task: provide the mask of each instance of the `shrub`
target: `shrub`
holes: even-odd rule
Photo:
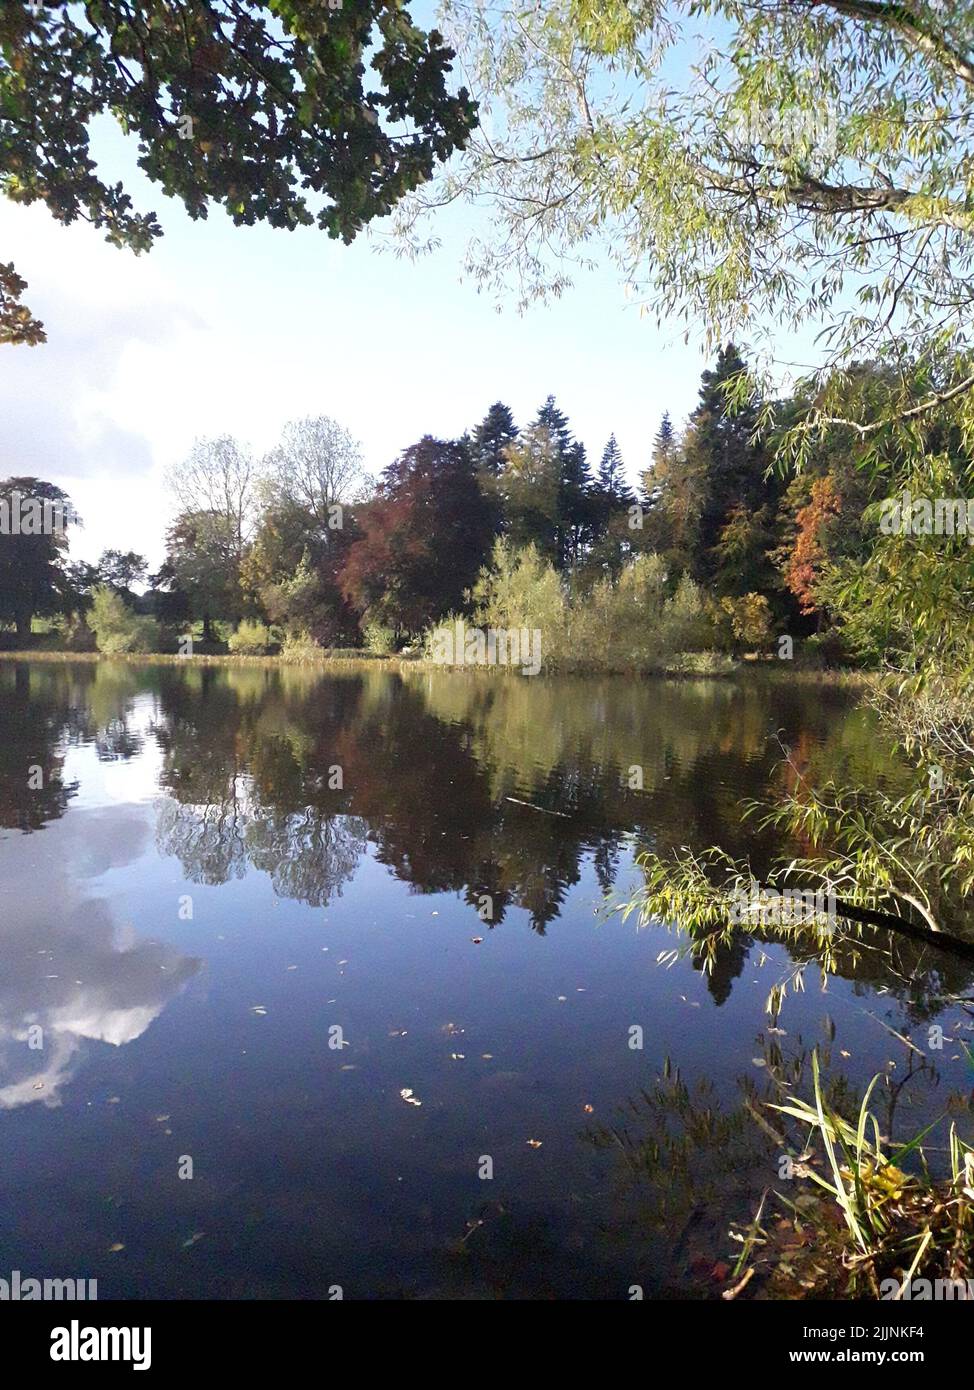
[[[108,586],[100,586],[93,591],[92,605],[88,620],[89,626],[95,635],[98,651],[107,654],[134,652],[150,652],[158,650],[160,638],[158,625],[153,618],[140,616],[129,609],[120,596]]]
[[[721,606],[730,619],[734,639],[738,643],[751,648],[759,648],[767,645],[771,636],[771,616],[769,603],[766,596],[750,592],[739,598],[722,598]]]
[[[395,650],[395,634],[393,629],[376,621],[371,621],[365,625],[363,632],[366,648],[369,652],[375,655],[389,655]]]
[[[227,640],[227,645],[230,652],[235,654],[266,655],[274,644],[274,636],[269,626],[256,621],[242,620]]]
[[[678,653],[665,659],[663,666],[666,674],[695,676],[720,676],[733,674],[738,669],[738,663],[727,654],[716,651],[687,651]]]
[[[491,570],[483,569],[472,593],[476,609],[473,621],[479,627],[511,630],[524,628],[542,631],[546,661],[560,661],[568,652],[568,607],[559,576],[551,564],[542,557],[533,544],[517,551],[504,540],[495,542]]]
[[[322,660],[324,653],[322,649],[307,632],[299,631],[292,631],[287,633],[282,644],[280,653],[282,660],[297,663],[305,663]]]

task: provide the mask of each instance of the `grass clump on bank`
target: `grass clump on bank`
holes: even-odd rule
[[[798,1124],[798,1140],[788,1158],[793,1177],[814,1185],[792,1199],[776,1189],[774,1195],[784,1219],[774,1223],[766,1216],[766,1194],[749,1229],[734,1234],[743,1246],[728,1296],[735,1296],[755,1274],[763,1276],[768,1297],[901,1298],[930,1298],[930,1286],[941,1282],[944,1297],[970,1298],[974,1253],[974,1149],[960,1138],[953,1123],[948,1134],[949,1174],[939,1179],[930,1172],[922,1144],[941,1122],[933,1122],[905,1144],[893,1147],[883,1135],[869,1101],[881,1077],[873,1077],[854,1121],[846,1118],[826,1100],[816,1051],[812,1051],[813,1100],[793,1096],[766,1108]]]

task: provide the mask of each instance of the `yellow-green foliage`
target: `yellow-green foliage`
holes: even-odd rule
[[[95,634],[98,650],[103,653],[151,652],[158,650],[160,639],[159,627],[154,619],[136,614],[127,606],[119,595],[108,586],[100,586],[93,591],[91,610],[88,619],[89,626]]]
[[[474,604],[473,623],[484,628],[541,630],[544,669],[642,671],[676,669],[680,655],[714,648],[719,639],[712,609],[701,589],[685,575],[672,592],[664,560],[658,555],[640,555],[624,568],[617,580],[602,578],[587,592],[569,598],[555,568],[531,545],[518,550],[502,539],[495,544],[490,570],[483,570],[471,596]]]
[[[263,655],[268,653],[274,644],[274,637],[270,628],[259,622],[243,619],[227,641],[229,651],[234,654]]]

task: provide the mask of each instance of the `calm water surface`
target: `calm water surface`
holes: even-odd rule
[[[969,968],[913,945],[850,955],[824,994],[813,964],[770,1034],[765,998],[794,962],[782,947],[742,936],[707,975],[688,961],[657,963],[679,939],[597,912],[605,890],[634,887],[637,849],[719,843],[762,866],[779,847],[742,818],[743,803],[782,785],[776,731],[810,773],[859,782],[888,775],[889,755],[849,695],[822,684],[499,679],[374,668],[325,677],[300,669],[0,663],[0,1275],[97,1278],[100,1297],[325,1297],[338,1285],[346,1298],[626,1298],[635,1283],[649,1296],[714,1295],[709,1268],[728,1254],[727,1225],[750,1216],[779,1158],[745,1108],[767,1086],[768,1064],[801,1072],[813,1045],[854,1099],[874,1072],[888,1069],[883,1119],[898,1136],[968,1102],[973,1074],[956,1047],[926,1048],[928,1024],[963,1027],[967,1017],[942,996],[969,988]],[[925,1058],[902,1046],[882,1024],[914,1037]]]

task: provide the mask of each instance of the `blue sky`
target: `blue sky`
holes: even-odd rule
[[[67,488],[86,523],[72,544],[72,556],[94,560],[106,545],[142,550],[156,566],[172,509],[162,475],[199,437],[230,433],[261,452],[274,444],[285,421],[304,415],[331,414],[361,441],[367,465],[376,473],[425,432],[451,438],[478,423],[493,400],[505,400],[523,425],[553,392],[595,465],[612,430],[633,477],[649,462],[651,442],[665,409],[679,422],[692,409],[705,360],[676,323],[663,333],[628,300],[613,268],[578,272],[574,287],[553,305],[502,311],[461,277],[462,253],[476,216],[469,208],[454,207],[434,227],[443,248],[417,262],[396,258],[367,235],[348,248],[311,229],[236,228],[219,208],[198,223],[141,176],[125,139],[113,128],[101,131],[97,147],[107,172],[124,179],[138,209],[155,209],[166,233],[142,258],[109,246],[85,224],[61,228],[39,207],[0,206],[0,260],[13,260],[30,284],[28,301],[46,322],[50,343],[33,349],[5,348],[0,397],[5,423],[3,473],[35,473]]]

